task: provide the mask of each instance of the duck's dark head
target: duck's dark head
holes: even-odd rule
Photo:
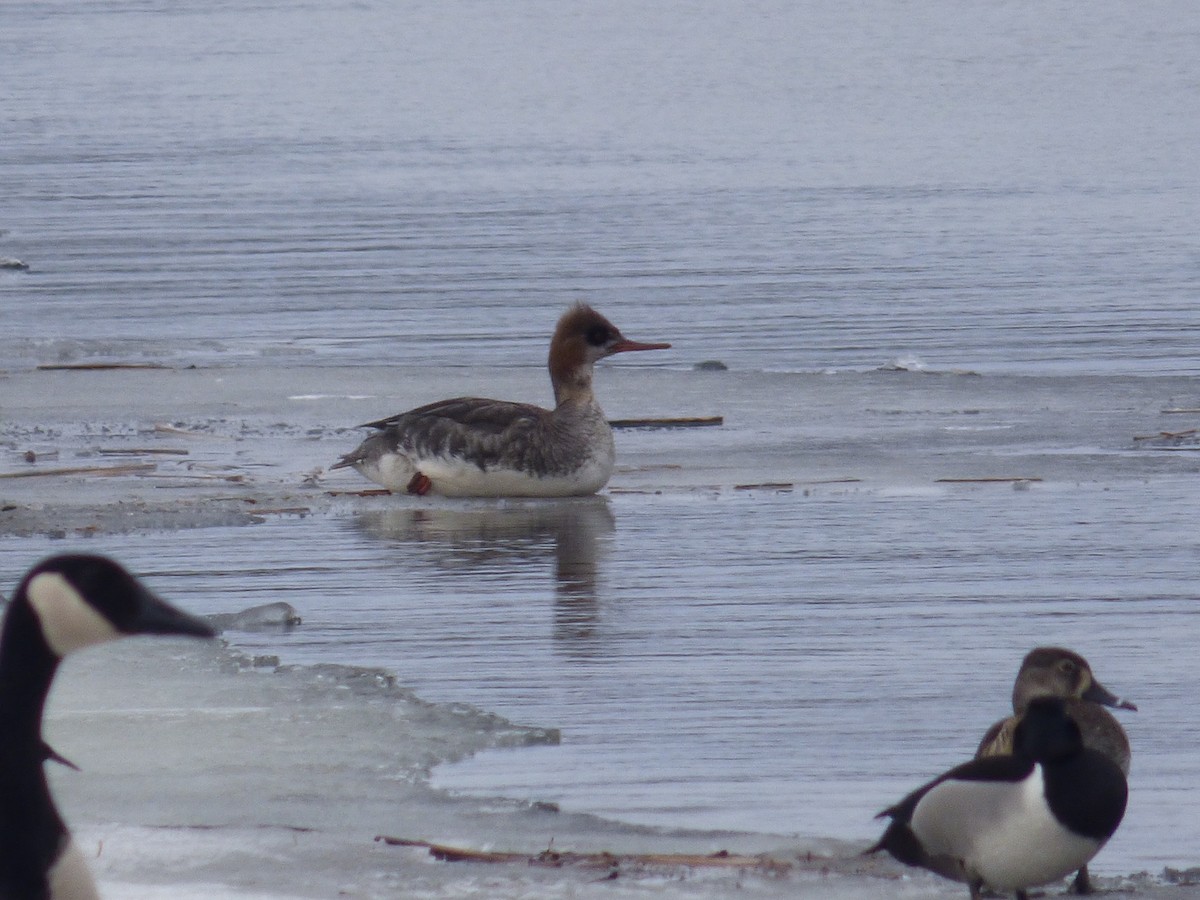
[[[1021,713],[1032,699],[1039,697],[1055,697],[1081,699],[1116,708],[1136,710],[1136,705],[1115,695],[1097,681],[1086,659],[1074,652],[1060,647],[1039,647],[1031,651],[1024,659],[1014,685],[1013,700],[1014,711]]]

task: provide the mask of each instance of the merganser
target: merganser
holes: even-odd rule
[[[600,490],[611,477],[615,456],[612,431],[592,391],[593,367],[598,360],[618,353],[670,348],[670,343],[641,343],[626,339],[612,323],[587,305],[577,304],[560,318],[550,344],[548,366],[556,404],[552,411],[530,404],[478,398],[458,398],[440,401],[361,426],[378,429],[351,452],[341,457],[331,468],[352,467],[371,480],[393,491],[461,497],[474,496],[520,496],[543,497],[586,495]]]
[[[1113,694],[1096,680],[1086,659],[1067,649],[1056,647],[1038,647],[1028,653],[1024,659],[1015,680],[1012,697],[1014,715],[996,722],[984,736],[976,752],[976,758],[1011,754],[1016,726],[1034,698],[1050,696],[1062,698],[1067,715],[1079,725],[1084,746],[1100,752],[1117,764],[1125,775],[1129,775],[1131,754],[1128,738],[1120,723],[1104,707],[1137,711],[1136,705]],[[1079,895],[1091,892],[1088,869],[1086,864],[1078,870],[1072,890]]]
[[[41,737],[42,713],[52,680],[62,658],[70,652],[127,635],[146,634],[212,637],[215,631],[206,623],[174,608],[154,596],[121,566],[101,556],[63,555],[46,559],[26,573],[7,609],[0,632],[0,897],[30,900],[93,900],[99,896],[81,852],[75,846],[50,794],[42,763],[56,756]]]
[[[1125,813],[1128,786],[1120,767],[1101,752],[1085,748],[1078,724],[1068,715],[1062,698],[1040,697],[1030,703],[1015,730],[1011,755],[986,757],[955,767],[879,815],[893,819],[881,838],[867,853],[885,850],[906,865],[919,866],[969,886],[971,900],[979,900],[985,888],[1014,892],[1019,900],[1027,900],[1026,888],[1051,883],[1086,865],[1115,832]]]

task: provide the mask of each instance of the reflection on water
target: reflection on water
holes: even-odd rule
[[[563,641],[582,641],[589,647],[599,621],[597,590],[600,574],[599,563],[615,530],[615,518],[607,497],[586,497],[548,500],[513,501],[396,508],[361,513],[352,520],[355,527],[371,538],[401,545],[407,550],[416,544],[430,565],[459,572],[465,567],[508,572],[535,569],[542,560],[553,560],[555,591],[555,639]],[[584,645],[574,649],[586,652]]]

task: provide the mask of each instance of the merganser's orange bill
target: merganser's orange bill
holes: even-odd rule
[[[659,342],[653,343],[646,343],[634,341],[622,338],[612,345],[610,349],[611,353],[651,350],[671,349],[672,344]]]

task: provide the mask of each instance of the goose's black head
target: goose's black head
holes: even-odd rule
[[[60,658],[75,650],[124,636],[142,634],[211,637],[216,633],[206,622],[177,609],[158,598],[120,565],[102,556],[82,554],[49,557],[29,571],[18,588],[12,605],[27,604],[50,650]]]

